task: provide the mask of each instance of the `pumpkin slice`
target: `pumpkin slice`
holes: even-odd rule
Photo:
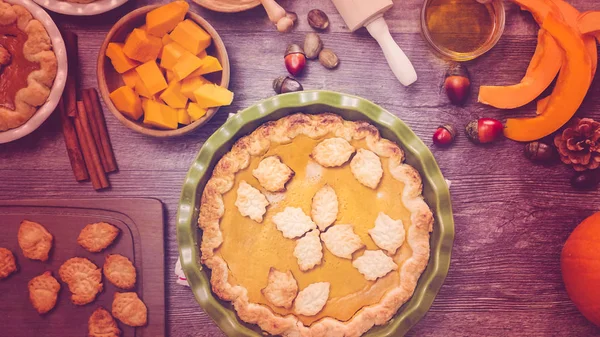
[[[595,36],[600,44],[600,11],[589,11],[581,14],[578,19],[578,28],[582,34],[590,34]]]
[[[542,28],[546,30],[554,37],[558,44],[565,52],[565,58],[555,87],[549,100],[544,114],[533,118],[524,118],[508,119],[505,125],[504,133],[507,138],[517,141],[527,142],[542,138],[556,131],[567,122],[576,112],[586,95],[592,80],[591,74],[592,64],[591,58],[586,49],[581,34],[566,22],[553,14],[549,14],[544,21]]]
[[[552,0],[512,0],[515,4],[519,5],[521,9],[530,12],[533,16],[536,22],[542,27],[544,21],[548,14],[552,13],[560,18],[560,10]]]
[[[534,100],[550,85],[558,73],[562,63],[563,55],[562,49],[558,46],[554,39],[549,33],[541,28],[538,33],[538,43],[534,54],[525,75],[518,84],[507,86],[481,86],[479,91],[478,102],[486,104],[497,108],[506,109],[511,109],[523,106]]]
[[[579,29],[579,22],[580,12],[570,4],[562,0],[551,0],[556,6],[560,11],[563,17],[567,24],[574,28],[578,29],[581,32],[579,33],[586,34]],[[596,72],[598,59],[597,60],[598,54],[596,41],[593,36],[583,36],[584,43],[592,62],[592,78],[594,77]]]
[[[540,115],[543,114],[546,108],[551,96],[547,96],[543,98],[542,98],[537,101],[536,112],[536,114]]]
[[[551,0],[560,11],[564,19],[570,26],[578,29],[582,35],[588,33],[581,30],[581,18],[587,13],[594,13],[594,12],[587,12],[582,14],[570,4],[562,0]],[[596,42],[593,37],[588,36],[584,36],[583,39],[587,50],[592,62],[592,80],[594,77],[596,72],[598,59],[597,56],[597,47]],[[543,114],[547,106],[550,96],[540,99],[537,103],[536,113],[539,115]],[[600,12],[596,12],[599,13],[597,17],[592,16],[586,20],[600,20],[600,16]],[[600,21],[597,21],[596,25],[600,31]]]
[[[481,86],[479,92],[478,101],[498,108],[509,109],[520,107],[532,101],[542,93],[551,83],[556,76],[561,66],[563,53],[551,36],[543,30],[538,31],[538,45],[530,63],[525,76],[520,83],[510,86]],[[531,12],[535,20],[541,26],[545,18],[551,13],[561,18],[560,9],[550,0],[512,0],[524,10]]]

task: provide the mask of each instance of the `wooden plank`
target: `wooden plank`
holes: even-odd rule
[[[506,2],[507,26],[499,44],[489,53],[467,64],[472,74],[473,92],[465,108],[453,107],[439,89],[447,63],[431,53],[419,32],[419,13],[423,0],[396,1],[386,18],[394,37],[414,62],[420,80],[413,86],[405,89],[393,78],[376,44],[363,29],[351,35],[329,0],[304,1],[281,0],[283,6],[299,15],[299,26],[290,35],[276,32],[261,7],[238,14],[214,13],[191,3],[191,8],[206,18],[222,36],[227,46],[232,65],[232,89],[236,95],[233,106],[222,109],[208,125],[186,137],[160,140],[136,134],[123,126],[109,113],[105,116],[121,172],[111,175],[112,189],[101,193],[102,197],[155,197],[164,202],[166,210],[165,250],[168,336],[224,336],[196,303],[189,290],[176,284],[171,270],[177,258],[175,219],[180,190],[188,168],[205,139],[224,122],[227,116],[272,95],[271,80],[286,73],[283,63],[283,53],[288,43],[302,43],[305,33],[311,30],[304,18],[311,8],[319,8],[328,13],[332,27],[322,35],[325,45],[337,51],[341,60],[340,69],[329,71],[310,61],[306,72],[300,79],[305,88],[335,90],[362,96],[379,104],[401,118],[430,146],[445,176],[452,181],[451,193],[456,217],[456,238],[449,275],[430,311],[408,335],[413,336],[600,336],[600,331],[585,320],[568,300],[561,281],[558,259],[564,240],[580,220],[598,209],[599,192],[575,192],[568,183],[572,170],[561,164],[546,167],[531,164],[522,154],[522,145],[507,140],[487,146],[474,146],[464,136],[462,128],[470,119],[483,116],[500,118],[534,112],[533,104],[509,113],[476,104],[477,88],[482,84],[507,84],[517,82],[524,73],[535,47],[537,27],[528,13],[523,13],[514,5]],[[87,183],[73,182],[56,114],[37,131],[21,140],[0,146],[0,199],[98,197]],[[98,51],[105,34],[118,18],[135,8],[151,2],[140,0],[105,14],[89,18],[78,18],[52,14],[56,21],[79,35],[83,87],[96,87],[95,64]],[[460,131],[454,147],[442,149],[432,147],[431,136],[437,125],[451,121]],[[581,115],[600,119],[600,81],[597,77],[580,111]],[[574,0],[573,4],[582,11],[600,8],[595,0]]]

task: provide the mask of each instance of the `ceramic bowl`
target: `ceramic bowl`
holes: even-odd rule
[[[134,121],[124,116],[114,105],[109,96],[111,92],[124,85],[120,74],[115,71],[109,58],[105,56],[107,47],[110,42],[124,42],[126,37],[134,28],[138,28],[145,23],[146,14],[160,5],[152,5],[139,8],[126,15],[117,22],[108,33],[100,49],[97,62],[97,76],[99,89],[106,106],[121,123],[131,129],[146,135],[157,137],[168,137],[184,135],[205,124],[215,115],[219,108],[209,108],[205,116],[186,126],[173,130],[160,130],[144,124],[140,120]],[[212,43],[207,50],[208,54],[217,58],[223,67],[223,71],[205,75],[207,79],[223,87],[228,88],[230,77],[230,65],[227,52],[224,43],[214,28],[206,20],[189,10],[185,19],[190,19],[197,23],[212,36]]]
[[[5,0],[6,2],[23,6],[31,13],[33,17],[41,22],[48,33],[52,43],[52,47],[56,55],[58,65],[57,74],[52,86],[50,94],[47,100],[27,122],[20,126],[0,133],[0,144],[10,142],[21,138],[29,134],[38,128],[52,113],[55,109],[59,101],[64,89],[66,81],[68,67],[67,62],[67,57],[65,45],[61,35],[56,25],[49,15],[40,7],[30,0]]]
[[[189,284],[198,302],[203,309],[228,336],[245,337],[262,337],[261,331],[257,326],[244,323],[237,316],[231,304],[220,300],[211,291],[209,271],[200,264],[199,248],[202,232],[197,228],[200,197],[215,165],[222,156],[229,151],[236,140],[250,133],[263,123],[297,112],[313,114],[327,112],[335,113],[348,120],[366,120],[378,128],[382,136],[399,144],[405,150],[406,162],[418,170],[423,180],[423,195],[434,214],[434,229],[430,239],[431,253],[428,265],[419,280],[412,298],[400,308],[394,318],[386,325],[372,328],[364,336],[402,336],[425,315],[442,285],[448,271],[454,236],[454,223],[448,186],[431,152],[406,124],[389,112],[369,101],[359,97],[327,91],[304,91],[275,96],[246,109],[233,116],[205,142],[189,171],[184,183],[177,215],[177,236],[182,268]]]

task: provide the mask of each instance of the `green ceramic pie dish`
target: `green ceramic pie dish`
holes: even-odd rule
[[[213,168],[221,157],[228,152],[236,140],[249,133],[265,122],[278,119],[286,115],[297,112],[310,113],[333,112],[348,120],[365,120],[373,124],[380,130],[382,137],[395,141],[405,150],[406,162],[416,168],[422,176],[424,188],[423,193],[425,200],[432,210],[435,218],[434,229],[430,239],[431,254],[428,266],[420,278],[416,289],[411,299],[401,307],[395,317],[386,325],[372,328],[364,336],[402,336],[425,315],[442,285],[449,269],[451,251],[454,238],[454,223],[448,186],[432,154],[422,141],[399,119],[379,106],[360,97],[328,91],[305,91],[274,96],[240,112],[231,118],[206,141],[189,170],[183,186],[177,217],[177,237],[182,268],[194,294],[201,307],[216,323],[227,336],[262,336],[261,329],[254,325],[247,324],[239,319],[230,303],[222,301],[212,293],[210,283],[210,271],[200,264],[198,244],[202,234],[197,225],[200,199],[204,187],[211,174]]]

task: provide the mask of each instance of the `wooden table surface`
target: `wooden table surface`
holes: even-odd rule
[[[456,227],[456,234],[450,270],[446,281],[429,312],[410,332],[410,336],[600,336],[600,330],[584,319],[569,300],[561,280],[559,258],[562,245],[577,223],[598,210],[599,192],[576,192],[570,186],[571,169],[560,164],[548,167],[532,165],[522,154],[523,145],[506,140],[487,146],[472,145],[463,134],[461,129],[470,119],[482,116],[505,118],[507,113],[476,103],[477,89],[481,84],[509,84],[519,82],[535,49],[537,27],[529,14],[508,3],[506,30],[499,43],[491,52],[467,64],[472,75],[473,93],[465,108],[452,107],[439,89],[446,63],[432,54],[420,34],[419,17],[422,0],[398,0],[386,16],[393,36],[411,59],[420,79],[409,88],[402,87],[392,75],[376,43],[365,30],[350,34],[329,0],[300,1],[282,0],[281,4],[299,14],[299,24],[291,34],[278,34],[261,8],[237,14],[214,13],[192,4],[191,9],[205,17],[220,33],[227,47],[232,65],[231,89],[236,93],[232,106],[223,108],[209,124],[189,136],[169,139],[152,138],[135,133],[124,127],[105,109],[105,113],[120,172],[110,175],[111,190],[96,193],[89,183],[75,183],[66,153],[57,114],[53,115],[39,130],[20,140],[0,146],[0,198],[154,197],[163,201],[167,211],[167,333],[171,337],[222,336],[221,332],[196,303],[189,289],[176,284],[171,271],[177,258],[175,219],[180,191],[187,169],[205,140],[233,113],[272,95],[271,83],[274,77],[286,74],[283,62],[283,53],[288,43],[302,43],[305,33],[311,30],[305,19],[309,9],[320,8],[330,15],[331,27],[322,37],[324,44],[338,53],[341,63],[337,70],[328,71],[315,62],[310,62],[301,80],[306,89],[328,89],[362,96],[382,106],[404,120],[431,148],[446,178],[450,180]],[[96,87],[96,57],[105,34],[118,18],[136,8],[154,1],[132,1],[109,13],[93,17],[72,17],[53,15],[58,25],[78,32],[84,87]],[[431,135],[439,124],[451,122],[461,130],[456,143],[449,150],[432,147]],[[600,118],[600,81],[597,77],[580,110],[580,115]],[[594,0],[576,0],[573,4],[580,10],[600,9]],[[533,113],[534,103],[510,114]]]

